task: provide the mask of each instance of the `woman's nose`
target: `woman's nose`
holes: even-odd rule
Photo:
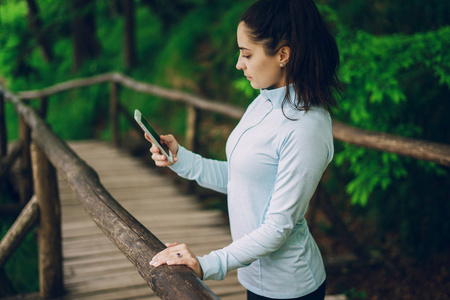
[[[244,68],[244,66],[241,61],[241,58],[239,57],[236,64],[236,68],[239,70],[243,70]]]

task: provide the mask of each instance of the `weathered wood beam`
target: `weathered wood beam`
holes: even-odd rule
[[[137,81],[120,73],[114,73],[114,80],[131,89],[141,92],[154,95],[168,100],[190,104],[200,109],[223,114],[230,117],[238,119],[241,118],[245,110],[242,108],[222,103],[209,99],[207,99],[184,92],[165,88]]]
[[[336,139],[359,146],[393,153],[418,159],[429,161],[446,166],[450,166],[450,145],[435,143],[427,141],[415,139],[406,138],[389,134],[360,129],[344,124],[338,121],[333,120],[333,134]]]
[[[237,119],[241,118],[244,112],[243,108],[238,107],[203,98],[184,92],[173,90],[142,82],[137,81],[118,72],[112,72],[88,78],[77,79],[58,84],[41,90],[29,91],[19,93],[19,97],[23,99],[30,99],[43,97],[74,88],[87,86],[109,81],[120,83],[130,89],[164,98],[168,100],[182,102],[189,104],[197,108],[223,114],[229,117]],[[390,134],[374,132],[360,129],[347,125],[333,119],[333,134],[336,139],[364,147],[390,152],[423,160],[431,161],[446,166],[450,166],[450,145],[429,142],[422,140],[406,138]]]
[[[107,73],[87,78],[77,79],[68,81],[51,86],[40,90],[24,91],[18,93],[18,97],[22,99],[35,99],[45,97],[65,91],[77,88],[84,87],[106,82],[112,81],[114,73]]]
[[[240,118],[243,114],[245,110],[241,108],[196,96],[185,92],[174,90],[138,81],[117,72],[98,75],[88,78],[78,79],[67,81],[41,90],[25,91],[17,93],[20,99],[34,99],[52,95],[64,91],[76,88],[84,87],[110,81],[117,82],[133,90],[153,95],[164,98],[168,100],[187,103],[202,109],[219,113],[235,118]]]
[[[12,101],[18,114],[23,117],[32,130],[32,137],[34,141],[60,173],[64,175],[78,199],[88,213],[101,229],[135,266],[140,274],[148,284],[161,299],[219,299],[216,295],[198,278],[192,270],[185,266],[161,266],[157,268],[148,265],[154,255],[165,248],[162,242],[158,239],[121,206],[106,190],[100,182],[97,173],[82,160],[60,139],[50,130],[42,119],[38,117],[34,110],[27,106],[17,97],[9,93],[5,96]]]
[[[52,298],[63,294],[62,248],[61,239],[61,211],[57,181],[56,170],[48,160],[44,152],[33,142],[31,146],[31,151],[33,175],[34,188],[40,211],[40,216],[38,234],[39,262],[40,296],[44,299]]]
[[[30,153],[31,135],[31,131],[29,127],[23,119],[23,118],[19,116],[19,138],[22,145],[20,163],[19,185],[20,201],[23,205],[30,199],[33,194],[32,178],[31,163]]]
[[[199,119],[199,110],[195,107],[192,105],[188,105],[187,108],[186,135],[185,133],[185,147],[191,151],[196,152],[197,150],[198,138],[197,140],[198,135]]]
[[[110,82],[110,109],[111,129],[113,138],[113,142],[116,147],[118,147],[120,143],[119,138],[119,119],[118,115],[119,93],[119,87],[117,83],[115,82]]]
[[[0,243],[0,269],[2,269],[4,265],[11,255],[17,248],[29,232],[31,228],[35,225],[39,213],[38,208],[37,199],[34,195],[22,211],[14,223],[3,238]]]

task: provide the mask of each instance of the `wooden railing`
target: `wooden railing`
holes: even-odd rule
[[[45,99],[49,96],[57,93],[75,88],[88,86],[106,82],[111,83],[111,103],[112,121],[114,132],[114,141],[118,142],[117,127],[117,111],[123,111],[123,107],[119,103],[118,99],[117,86],[119,84],[136,91],[161,97],[168,100],[186,103],[191,109],[189,109],[190,116],[188,118],[187,137],[193,139],[196,135],[191,133],[195,132],[196,116],[196,109],[205,110],[222,114],[233,118],[240,119],[244,112],[244,108],[234,106],[207,99],[183,92],[169,89],[146,83],[137,81],[118,72],[112,72],[88,78],[72,80],[49,87],[41,90],[21,92],[17,95],[22,99]],[[432,162],[450,167],[450,146],[417,139],[406,138],[390,134],[382,133],[359,129],[342,123],[333,119],[333,135],[338,140],[369,148],[398,154]],[[193,141],[188,139],[188,144],[193,143]]]
[[[0,243],[0,269],[35,222],[39,218],[39,260],[40,298],[51,298],[63,294],[62,260],[61,255],[61,223],[60,208],[55,168],[65,177],[80,202],[91,217],[102,230],[135,266],[138,271],[147,283],[161,299],[219,299],[216,295],[198,278],[192,270],[184,266],[169,266],[165,265],[158,268],[151,267],[149,263],[154,255],[166,247],[157,238],[122,207],[108,192],[100,182],[96,173],[68,147],[66,143],[56,136],[33,108],[24,104],[20,98],[5,90],[0,90],[5,99],[12,102],[18,115],[29,128],[31,144],[27,144],[26,139],[21,140],[22,145],[21,149],[31,149],[31,160],[33,165],[34,195],[14,224]]]
[[[150,267],[148,263],[155,254],[165,247],[158,239],[115,201],[99,181],[97,174],[76,155],[66,144],[53,133],[35,110],[25,104],[23,100],[41,99],[40,116],[45,115],[48,97],[63,91],[103,83],[110,83],[111,124],[114,143],[118,145],[120,141],[118,119],[120,113],[135,123],[125,107],[119,101],[118,85],[173,101],[186,103],[188,110],[186,137],[186,146],[192,149],[196,143],[197,117],[198,110],[207,110],[238,119],[243,115],[244,109],[199,97],[188,93],[168,89],[137,81],[122,74],[114,72],[83,79],[78,79],[58,84],[41,90],[21,92],[16,95],[0,88],[0,178],[4,178],[16,157],[21,157],[21,177],[20,192],[22,204],[29,202],[0,244],[0,269],[34,223],[39,219],[39,235],[41,298],[54,297],[62,292],[61,252],[59,203],[55,172],[55,168],[65,176],[81,203],[88,213],[102,230],[136,267],[141,275],[161,299],[218,299],[189,268],[164,266],[157,269]],[[410,139],[387,134],[358,129],[333,120],[333,134],[336,139],[362,146],[434,162],[446,166],[450,166],[450,146],[426,141]],[[4,100],[12,102],[19,117],[19,142],[7,153],[6,125],[4,107]],[[324,211],[337,227],[342,229],[340,234],[354,253],[360,256],[367,255],[364,250],[346,230],[335,209]],[[29,173],[31,162],[33,166],[33,174]],[[32,178],[34,178],[34,193],[32,193]]]

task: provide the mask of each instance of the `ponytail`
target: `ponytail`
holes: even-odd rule
[[[290,97],[288,87],[283,102],[283,108],[286,103],[298,110],[307,111],[314,106],[321,106],[330,111],[338,106],[335,93],[340,94],[341,85],[337,75],[339,63],[339,55],[336,42],[329,29],[318,10],[313,0],[260,0],[248,8],[241,19],[250,31],[250,35],[253,41],[262,43],[266,53],[271,56],[275,55],[282,46],[289,46],[291,50],[290,59],[286,66],[286,88],[292,83],[297,97]]]

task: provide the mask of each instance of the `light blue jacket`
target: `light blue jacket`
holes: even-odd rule
[[[229,271],[238,268],[238,279],[244,287],[256,294],[272,298],[293,298],[303,296],[317,289],[324,281],[326,276],[320,252],[309,230],[304,216],[311,198],[334,152],[331,119],[327,111],[321,108],[313,108],[306,113],[291,108],[288,103],[284,107],[284,116],[281,106],[285,91],[285,87],[271,90],[262,90],[259,96],[250,104],[241,120],[229,137],[226,147],[227,161],[218,161],[204,158],[181,147],[178,152],[178,162],[171,166],[176,173],[185,178],[195,180],[202,186],[228,194],[228,206],[231,231],[233,242],[228,246],[199,258],[205,279],[222,280]],[[296,95],[291,85],[290,95]]]

